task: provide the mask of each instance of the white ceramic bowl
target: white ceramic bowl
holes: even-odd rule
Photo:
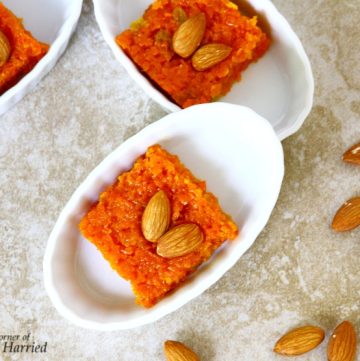
[[[266,18],[272,30],[273,43],[267,54],[256,63],[251,65],[243,74],[242,81],[234,85],[231,91],[220,101],[248,106],[270,121],[280,139],[284,139],[298,130],[311,110],[314,90],[314,82],[311,68],[308,58],[300,41],[286,20],[277,10],[270,0],[246,0],[259,15]],[[94,0],[95,14],[103,35],[118,61],[125,67],[129,74],[143,89],[147,94],[169,112],[178,111],[179,107],[168,99],[149,82],[115,42],[115,36],[130,26],[131,22],[139,18],[153,0]]]
[[[69,40],[76,26],[81,12],[82,4],[82,0],[3,0],[4,5],[12,11],[17,17],[22,18],[25,28],[30,31],[37,40],[47,43],[51,46],[48,52],[35,67],[35,68],[24,77],[14,86],[0,96],[0,115],[4,113],[17,102],[33,89],[40,80],[51,70],[66,48]]]
[[[75,192],[61,214],[49,239],[44,260],[44,275],[47,292],[58,311],[70,321],[82,327],[104,330],[128,329],[152,322],[177,309],[206,290],[237,262],[242,255],[252,244],[267,222],[278,197],[284,173],[282,145],[268,122],[248,108],[224,103],[213,103],[195,106],[179,112],[173,113],[150,125],[125,142],[96,167]],[[231,215],[240,228],[240,233],[235,241],[228,242],[182,286],[152,308],[146,309],[136,305],[129,284],[117,275],[95,247],[81,236],[78,225],[82,217],[97,200],[99,195],[108,185],[113,184],[119,174],[131,168],[135,159],[146,151],[147,147],[158,143],[172,153],[177,154],[184,163],[198,178],[206,180],[208,189],[217,196],[223,209]]]

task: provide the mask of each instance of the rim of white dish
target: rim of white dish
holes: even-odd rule
[[[43,264],[44,284],[48,294],[55,307],[62,316],[74,324],[83,328],[104,331],[110,331],[130,329],[152,323],[175,311],[200,295],[216,282],[229,270],[230,270],[241,257],[253,244],[258,236],[266,225],[271,215],[273,209],[276,203],[281,189],[282,180],[272,196],[271,209],[268,214],[259,218],[256,223],[258,227],[250,233],[252,241],[243,250],[239,249],[231,254],[227,263],[222,266],[222,272],[214,272],[209,275],[211,282],[204,283],[192,290],[191,295],[188,293],[181,299],[168,303],[161,308],[154,310],[150,313],[139,316],[132,320],[114,322],[110,323],[103,323],[82,318],[64,304],[52,281],[53,276],[51,264],[54,256],[56,243],[63,226],[69,215],[84,196],[88,188],[105,168],[115,160],[123,147],[128,147],[128,143],[137,143],[139,138],[141,138],[149,133],[152,133],[164,123],[168,125],[177,121],[180,113],[191,112],[206,107],[215,108],[220,107],[236,108],[236,112],[242,111],[249,114],[253,117],[253,121],[258,121],[261,126],[268,131],[270,137],[272,137],[277,151],[283,159],[283,151],[282,146],[273,128],[267,120],[248,107],[226,103],[217,102],[209,104],[202,104],[191,107],[176,113],[172,113],[149,125],[133,136],[128,139],[116,148],[95,167],[78,187],[62,210],[48,241],[44,257]],[[281,181],[284,175],[284,162],[280,164]]]
[[[278,23],[280,22],[284,28],[288,30],[293,48],[297,53],[304,65],[306,79],[309,85],[308,91],[306,95],[304,106],[302,110],[297,116],[292,124],[277,132],[277,136],[281,141],[298,131],[311,111],[313,105],[314,89],[314,78],[310,61],[300,40],[285,17],[278,11],[273,3],[269,0],[253,0],[264,7],[264,2],[271,16],[275,18]],[[108,45],[112,50],[115,56],[125,68],[131,78],[141,86],[148,95],[168,112],[176,112],[182,110],[179,106],[170,100],[159,90],[154,87],[150,82],[138,69],[132,61],[116,43],[106,24],[106,20],[100,10],[100,6],[101,0],[93,0],[96,19],[105,40]]]
[[[44,78],[54,65],[54,58],[56,63],[65,50],[67,46],[71,36],[75,29],[81,13],[83,0],[72,0],[74,9],[71,14],[61,27],[59,34],[55,41],[50,45],[49,50],[45,56],[38,62],[34,68],[12,87],[0,96],[0,115],[2,115],[19,101],[30,91]]]
[[[306,78],[309,84],[309,90],[306,97],[305,104],[303,109],[298,115],[294,122],[289,126],[278,133],[277,134],[281,141],[295,133],[300,129],[305,120],[309,114],[313,106],[314,90],[315,85],[314,78],[310,61],[306,53],[303,45],[299,38],[287,20],[276,8],[272,1],[268,0],[256,0],[259,1],[266,2],[271,10],[273,15],[277,17],[286,29],[287,28],[292,39],[292,43],[296,45],[296,50],[299,56],[302,60],[304,65]]]

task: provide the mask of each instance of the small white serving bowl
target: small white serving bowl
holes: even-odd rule
[[[314,80],[309,60],[299,39],[287,21],[278,11],[270,0],[246,0],[260,16],[266,19],[271,29],[273,42],[268,52],[256,63],[250,65],[248,69],[242,73],[242,80],[234,85],[230,92],[219,101],[248,106],[259,114],[269,120],[281,140],[296,132],[301,126],[312,108],[314,89]],[[103,36],[118,60],[125,68],[129,74],[153,100],[160,104],[166,111],[173,112],[181,109],[171,101],[149,82],[116,43],[115,38],[119,33],[128,28],[132,22],[142,16],[146,8],[151,4],[153,0],[139,0],[135,2],[131,0],[94,0],[95,14]],[[235,4],[239,0],[234,0]]]
[[[155,321],[185,304],[202,293],[228,271],[252,244],[266,224],[277,200],[282,182],[284,171],[282,146],[271,126],[267,121],[248,108],[220,102],[195,106],[179,112],[173,113],[150,125],[125,142],[97,166],[75,192],[62,212],[49,239],[44,259],[44,278],[47,291],[57,310],[70,321],[82,327],[103,330],[115,330],[132,328]],[[217,196],[223,209],[231,215],[240,228],[239,236],[233,241],[225,243],[208,262],[198,269],[187,282],[152,308],[147,309],[137,306],[129,285],[114,271],[96,248],[81,236],[78,225],[82,217],[98,199],[100,193],[109,185],[115,182],[119,174],[130,169],[137,157],[144,154],[149,145],[160,144],[170,152],[179,156],[181,160],[198,178],[206,180],[208,189]]]
[[[82,0],[3,0],[3,4],[15,14],[19,18],[21,18],[26,29],[30,31],[35,38],[40,41],[51,45],[48,52],[31,71],[16,84],[2,95],[0,97],[0,115],[4,113],[33,89],[36,85],[54,66],[67,47],[70,38],[76,27],[81,12],[82,4]]]

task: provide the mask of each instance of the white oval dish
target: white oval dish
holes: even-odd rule
[[[67,47],[70,38],[76,27],[81,12],[82,4],[82,0],[3,0],[3,4],[15,14],[19,18],[23,19],[23,23],[26,29],[30,31],[35,38],[40,41],[51,45],[48,52],[29,73],[10,89],[0,96],[0,115],[4,113],[33,89],[36,85],[54,66]]]
[[[284,173],[283,154],[281,144],[269,123],[264,119],[248,108],[224,103],[213,103],[195,106],[179,112],[173,113],[150,125],[126,141],[97,166],[75,192],[62,212],[49,239],[44,259],[44,278],[47,291],[57,310],[70,321],[82,327],[103,330],[128,329],[152,322],[177,309],[202,293],[232,267],[252,244],[267,222],[278,197]],[[157,143],[178,157],[198,178],[206,180],[208,189],[217,196],[223,209],[231,215],[240,228],[240,233],[236,240],[227,243],[182,286],[149,310],[136,305],[129,284],[117,275],[95,247],[81,236],[78,225],[83,216],[98,199],[100,193],[109,185],[114,183],[119,174],[130,169],[137,157],[145,153],[147,147]]]
[[[270,0],[247,0],[257,13],[266,18],[271,28],[273,43],[267,53],[256,63],[251,65],[242,75],[242,80],[234,85],[232,89],[221,101],[248,106],[262,116],[269,120],[281,140],[296,132],[301,126],[312,108],[314,89],[314,80],[309,60],[299,39],[287,21],[277,10]],[[147,7],[151,4],[153,0],[139,0],[135,2],[131,0],[93,0],[94,4],[96,17],[103,35],[118,61],[123,65],[129,74],[153,100],[160,104],[166,111],[173,112],[181,109],[167,98],[148,81],[115,42],[115,36],[130,26],[131,22],[141,17]]]

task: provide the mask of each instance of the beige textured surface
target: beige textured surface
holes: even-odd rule
[[[286,175],[280,198],[268,225],[249,252],[219,282],[200,297],[156,323],[132,331],[103,333],[79,329],[61,318],[50,302],[43,287],[42,260],[47,239],[59,213],[75,189],[93,167],[121,142],[165,114],[158,106],[149,100],[115,60],[103,40],[94,19],[92,5],[86,0],[80,24],[67,52],[56,67],[32,93],[0,119],[0,334],[31,331],[37,341],[48,341],[47,356],[18,355],[10,358],[0,354],[4,360],[77,360],[81,361],[119,360],[124,361],[163,360],[162,341],[169,338],[184,341],[198,352],[205,361],[282,360],[271,352],[276,339],[289,328],[308,323],[315,323],[330,331],[340,320],[349,319],[355,323],[360,334],[360,228],[344,235],[333,234],[329,227],[333,214],[343,201],[359,193],[360,168],[343,164],[340,159],[343,151],[360,139],[360,0],[273,0],[279,9],[288,19],[303,42],[312,62],[316,83],[314,108],[302,129],[283,143],[286,157]],[[298,361],[326,360],[324,342],[321,347]]]

